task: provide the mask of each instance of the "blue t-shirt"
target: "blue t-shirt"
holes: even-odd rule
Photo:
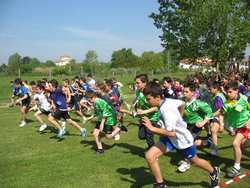
[[[14,85],[12,85],[12,91],[13,95],[18,95],[19,89],[20,88],[18,88]]]
[[[56,106],[57,109],[65,111],[66,109],[67,111],[67,107],[66,98],[61,88],[57,88],[56,90],[51,93],[50,97]]]
[[[81,86],[83,89],[83,90],[87,92],[91,90],[90,86],[88,86],[90,85],[86,83],[82,83]]]
[[[22,97],[27,94],[29,97],[29,89],[23,85],[21,87],[17,88],[17,92],[16,90],[18,96]]]

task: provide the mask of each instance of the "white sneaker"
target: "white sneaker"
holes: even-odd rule
[[[23,127],[27,124],[26,123],[25,121],[21,121],[20,125],[18,126]]]
[[[62,129],[63,130],[65,131],[66,127],[66,122],[64,121],[59,121],[60,125],[61,123]]]
[[[181,163],[179,167],[177,168],[179,172],[183,172],[182,173],[186,171],[190,168],[190,163],[189,163],[186,161],[181,161]]]
[[[116,134],[114,137],[115,142],[116,141],[120,140],[120,134]]]
[[[44,131],[47,127],[47,125],[46,124],[42,124],[39,129],[40,132]]]

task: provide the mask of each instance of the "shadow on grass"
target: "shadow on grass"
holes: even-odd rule
[[[141,148],[137,146],[126,143],[120,143],[116,144],[116,146],[127,149],[128,150],[123,152],[123,153],[127,153],[140,156],[140,157],[144,157],[144,155],[145,149]]]
[[[121,177],[121,180],[124,181],[131,183],[131,184],[130,188],[140,188],[146,185],[148,185],[153,184],[154,180],[153,176],[150,171],[149,168],[141,167],[137,167],[139,168],[120,168],[116,171],[122,175],[130,175],[130,178],[125,177]],[[168,186],[173,187],[191,187],[195,185],[199,185],[202,187],[209,187],[210,184],[209,183],[204,181],[200,182],[175,182],[168,180],[164,182],[166,182]]]
[[[61,142],[66,138],[62,137],[60,138],[56,135],[55,135],[48,138],[57,140],[57,142]]]
[[[91,146],[91,149],[95,151],[96,151],[97,147],[96,149],[96,145],[95,141],[91,140],[93,141],[85,140],[81,140],[80,144],[83,144],[85,146]],[[118,144],[115,143],[111,145],[108,145],[102,142],[102,145],[104,150],[108,150],[112,148]]]

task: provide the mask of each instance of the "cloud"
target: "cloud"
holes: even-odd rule
[[[65,27],[64,30],[65,31],[69,32],[75,35],[78,35],[79,37],[91,39],[111,41],[121,40],[120,38],[116,36],[112,33],[107,30],[90,30],[82,29],[74,27]]]

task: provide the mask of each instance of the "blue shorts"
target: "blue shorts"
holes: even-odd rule
[[[166,152],[170,152],[174,150],[175,149],[180,153],[183,157],[184,158],[188,160],[190,160],[195,156],[197,152],[196,151],[196,146],[194,144],[191,146],[185,149],[179,149],[175,148],[175,146],[171,143],[170,139],[166,137],[160,137],[160,143],[164,145],[166,148]]]

